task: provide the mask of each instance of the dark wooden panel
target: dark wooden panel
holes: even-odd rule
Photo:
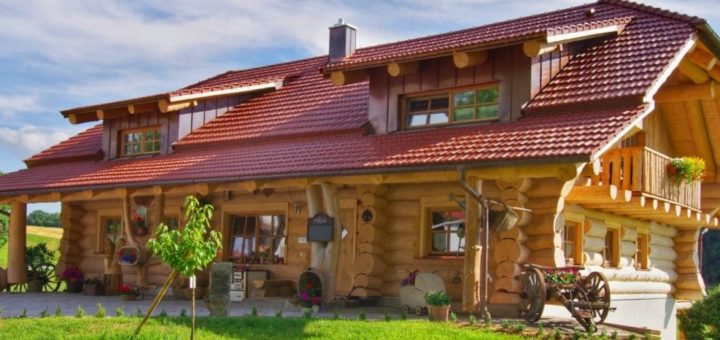
[[[111,136],[111,122],[107,121],[103,123],[102,145],[102,149],[104,153],[104,159],[108,160],[110,156],[108,151],[110,150]]]
[[[208,122],[214,119],[217,115],[217,100],[216,98],[212,98],[205,101],[204,100],[205,105],[203,119],[202,118],[202,123],[203,125]]]
[[[429,60],[421,63],[420,70],[419,69],[421,81],[421,91],[428,91],[433,90],[438,88],[438,65],[436,60]]]
[[[531,87],[531,77],[530,73],[531,59],[525,55],[521,47],[512,48],[513,62],[512,91],[511,110],[510,120],[520,119],[522,106],[530,99]]]
[[[369,109],[368,118],[376,133],[380,134],[388,132],[387,120],[388,104],[388,86],[389,78],[394,80],[400,77],[390,77],[385,69],[386,68],[375,68],[370,71],[370,85],[371,83],[368,107]]]
[[[166,138],[168,146],[168,153],[172,153],[172,144],[179,139],[179,119],[180,115],[176,113],[173,113],[168,116],[168,133]]]
[[[403,88],[403,79],[400,77],[390,77],[389,85],[386,94],[388,97],[387,107],[386,109],[388,113],[388,131],[397,131],[400,125],[398,121],[399,116],[400,98]]]
[[[421,90],[420,81],[421,83],[421,77],[419,71],[418,73],[410,74],[404,76],[404,88],[403,93],[407,93],[420,92]]]
[[[191,130],[193,131],[198,128],[205,124],[204,119],[206,106],[206,102],[204,101],[199,101],[197,106],[193,108]]]
[[[466,86],[474,84],[475,72],[475,68],[471,67],[460,69],[456,69],[456,86]]]
[[[452,58],[448,57],[438,59],[438,88],[451,88],[456,86],[456,68],[453,63]]]
[[[513,52],[508,48],[493,51],[492,55],[494,60],[494,79],[499,82],[498,113],[500,120],[509,120],[511,116],[512,89],[513,73]]]
[[[495,61],[489,58],[489,60],[482,64],[475,66],[474,75],[474,83],[479,84],[486,83],[494,81],[494,69],[493,65]]]
[[[169,132],[168,115],[164,114],[162,118],[155,120],[155,123],[160,125],[160,152],[163,154],[167,154],[169,151],[169,144],[170,142],[168,138]]]
[[[178,120],[178,140],[190,133],[192,129],[192,109],[185,109],[180,112]]]

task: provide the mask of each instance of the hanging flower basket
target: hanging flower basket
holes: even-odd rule
[[[678,184],[682,182],[689,184],[696,180],[702,180],[705,168],[705,162],[703,159],[696,157],[683,157],[679,158],[675,158],[671,159],[667,166],[668,177]]]
[[[142,247],[128,246],[124,246],[119,249],[117,253],[117,259],[119,264],[123,266],[135,266],[143,263],[145,256],[145,249]]]

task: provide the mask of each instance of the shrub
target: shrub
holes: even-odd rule
[[[25,258],[27,265],[37,267],[44,263],[48,262],[52,262],[54,257],[54,253],[48,249],[46,244],[43,242],[39,243],[26,248]]]
[[[23,309],[21,315],[20,313],[19,318],[27,318],[27,309]]]
[[[366,316],[365,312],[361,312],[358,317],[358,320],[363,321],[367,320],[367,316]]]
[[[252,306],[251,315],[251,316],[256,317],[258,316],[258,310],[256,306]]]
[[[449,315],[449,319],[453,322],[457,322],[458,319],[456,313],[452,312]]]
[[[168,316],[168,314],[165,309],[162,309],[160,313],[157,315],[161,318],[167,318]]]
[[[667,168],[668,174],[670,178],[676,181],[684,181],[689,184],[694,180],[700,180],[703,178],[705,167],[705,162],[703,159],[696,157],[683,157],[679,158],[672,158]]]
[[[391,316],[387,313],[385,313],[384,318],[385,321],[392,321],[392,320]]]
[[[425,295],[426,304],[434,306],[445,306],[450,304],[450,298],[448,294],[444,291],[441,290],[439,291],[430,292]]]
[[[336,320],[340,320],[341,318],[340,313],[336,310],[335,310],[333,315],[333,319]]]
[[[58,317],[62,317],[62,311],[60,307],[56,307],[55,312],[55,316]]]
[[[471,313],[468,318],[468,321],[470,326],[474,326],[477,322],[477,320],[475,316]]]
[[[121,317],[125,315],[124,309],[120,306],[119,306],[115,308],[115,316],[117,317]]]
[[[181,310],[179,316],[184,318],[187,317],[187,313],[185,308],[184,308],[182,309]]]
[[[720,338],[720,312],[720,286],[715,286],[703,300],[693,303],[692,307],[684,313],[679,315],[680,328],[688,339],[698,339],[705,338],[716,339]]]
[[[82,306],[78,305],[76,309],[75,316],[77,318],[83,318],[85,316],[85,312]]]
[[[102,304],[98,303],[97,304],[97,308],[96,312],[95,317],[100,318],[105,318],[106,316],[106,310],[104,306]]]
[[[41,311],[40,316],[42,318],[47,318],[49,316],[49,312],[47,308],[46,308]]]
[[[283,314],[282,310],[278,310],[275,314],[275,317],[279,319],[283,318]]]

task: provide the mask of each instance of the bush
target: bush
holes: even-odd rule
[[[85,312],[82,306],[78,305],[78,306],[75,313],[75,317],[78,318],[83,318],[85,316]]]
[[[26,249],[25,259],[27,264],[32,266],[37,267],[42,264],[48,262],[52,262],[54,256],[53,252],[49,250],[44,242],[41,242],[32,246],[28,246]]]
[[[695,302],[687,312],[679,315],[680,328],[685,334],[688,339],[700,339],[705,338],[712,339],[716,339],[720,338],[720,312],[720,286],[717,286],[709,292],[709,293],[703,300]]]
[[[106,310],[104,306],[102,304],[98,303],[97,306],[97,310],[95,316],[98,318],[105,318],[106,316]]]
[[[439,291],[430,292],[425,295],[426,304],[434,306],[445,306],[450,304],[450,298],[448,294],[444,291],[441,290]]]
[[[115,316],[117,317],[121,317],[125,315],[125,311],[124,311],[123,307],[119,306],[115,308]]]

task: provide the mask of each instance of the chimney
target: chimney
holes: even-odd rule
[[[329,28],[329,63],[333,63],[341,61],[354,53],[356,45],[356,28],[353,26],[345,23],[344,19],[340,18],[337,23]]]

